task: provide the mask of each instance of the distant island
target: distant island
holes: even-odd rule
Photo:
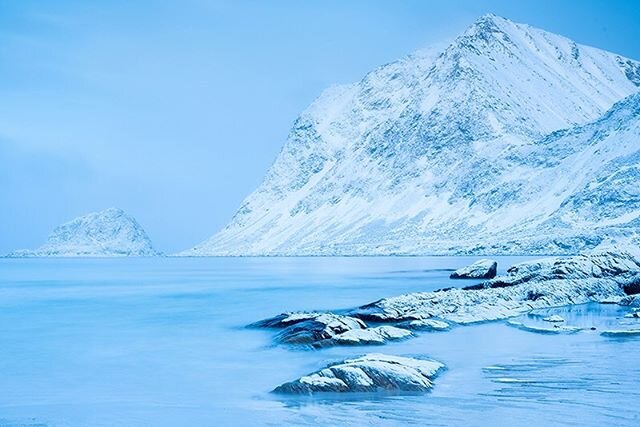
[[[20,250],[10,253],[7,257],[111,257],[134,256],[157,256],[161,254],[153,248],[151,241],[143,229],[134,218],[117,208],[110,208],[99,212],[91,213],[74,219],[55,228],[45,244],[34,250]]]

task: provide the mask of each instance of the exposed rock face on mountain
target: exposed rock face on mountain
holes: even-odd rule
[[[638,292],[636,287],[640,280],[640,261],[627,252],[600,251],[593,253],[564,258],[551,258],[517,264],[510,268],[507,275],[498,277],[481,284],[462,289],[454,288],[440,291],[415,293],[382,299],[354,310],[349,314],[366,320],[390,322],[436,318],[464,324],[482,321],[504,319],[537,309],[593,302],[615,297],[619,298]]]
[[[331,365],[321,370],[277,387],[274,392],[278,393],[301,394],[308,394],[320,392],[373,392],[382,390],[389,391],[429,391],[433,386],[433,380],[444,367],[442,363],[431,360],[426,360],[380,354],[369,354],[358,358]]]
[[[352,317],[329,313],[307,312],[296,312],[292,313],[286,313],[254,323],[251,327],[283,328],[276,336],[276,341],[289,344],[306,345],[318,348],[336,345],[357,345],[382,344],[391,341],[409,337],[413,334],[408,330],[391,326],[368,327],[362,320]]]
[[[598,245],[605,236],[637,234],[640,223],[640,156],[639,95],[632,96],[640,84],[640,63],[609,52],[577,44],[569,39],[491,15],[482,17],[438,55],[416,54],[376,69],[358,83],[327,89],[295,122],[285,146],[259,188],[246,199],[230,223],[216,235],[183,255],[423,254],[478,253],[573,253]]]
[[[482,259],[468,266],[459,269],[453,272],[449,277],[453,279],[490,279],[495,277],[497,273],[497,262],[489,259]]]
[[[44,245],[34,250],[19,250],[8,255],[11,257],[102,257],[125,256],[156,256],[160,254],[152,247],[151,241],[137,221],[120,209],[112,208],[80,217],[56,227]]]

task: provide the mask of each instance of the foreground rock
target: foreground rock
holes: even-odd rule
[[[457,323],[468,323],[508,318],[537,309],[600,301],[611,298],[620,298],[640,292],[640,262],[626,251],[608,249],[603,251],[563,258],[550,258],[518,264],[509,269],[507,275],[462,289],[455,288],[432,292],[413,293],[380,300],[353,310],[348,314],[362,319],[383,322],[393,322],[428,319],[433,317]]]
[[[310,313],[293,312],[295,313],[284,313],[273,318],[262,320],[250,326],[257,327],[283,328],[276,336],[276,340],[282,343],[304,345],[309,345],[316,348],[337,345],[358,345],[383,344],[389,341],[401,339],[409,337],[413,334],[408,330],[392,326],[382,326],[370,328],[362,320],[352,317],[328,313],[308,312]]]
[[[482,259],[468,266],[459,269],[453,272],[449,277],[453,279],[491,279],[497,276],[497,262],[489,259]]]
[[[556,314],[544,318],[543,321],[548,322],[557,323],[566,321],[562,317]]]
[[[277,387],[274,392],[278,393],[301,394],[308,394],[322,392],[364,392],[387,391],[429,391],[433,386],[433,378],[445,367],[442,363],[431,360],[425,360],[380,354],[369,354],[355,359],[346,360]]]

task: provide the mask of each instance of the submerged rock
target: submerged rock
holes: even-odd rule
[[[518,264],[511,267],[506,275],[487,281],[476,287],[461,289],[451,289],[434,292],[420,292],[382,299],[352,310],[349,314],[362,319],[384,322],[392,322],[429,319],[433,317],[459,323],[467,323],[508,318],[537,309],[600,301],[609,298],[623,298],[640,279],[640,262],[627,252],[606,250],[564,258],[550,258]]]
[[[551,327],[539,327],[535,326],[527,325],[523,323],[514,321],[508,321],[507,324],[518,329],[530,332],[546,334],[569,334],[576,333],[582,330],[584,328],[570,326],[558,325],[554,325]]]
[[[290,382],[281,385],[273,391],[277,393],[300,394],[308,394],[320,392],[364,392],[387,391],[429,391],[433,386],[432,380],[445,366],[441,363],[436,361],[378,354],[368,354],[361,357],[330,365],[323,369]]]
[[[482,259],[468,266],[459,269],[453,272],[449,277],[453,279],[491,279],[495,277],[497,273],[497,262],[489,259]]]
[[[564,322],[565,320],[561,316],[557,315],[551,315],[553,316],[545,317],[543,320],[547,322]]]
[[[610,330],[604,331],[600,334],[603,336],[614,337],[625,337],[640,336],[640,329],[627,329],[625,330]]]
[[[309,312],[309,313],[299,312],[286,313],[254,323],[249,326],[258,327],[283,328],[275,337],[278,342],[291,344],[308,345],[315,347],[323,347],[335,345],[351,345],[384,344],[385,342],[409,337],[413,334],[408,330],[390,326],[368,327],[365,322],[357,318],[330,313]]]

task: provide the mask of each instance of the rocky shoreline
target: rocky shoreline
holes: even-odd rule
[[[508,269],[506,274],[471,286],[408,294],[382,299],[339,314],[327,312],[289,312],[254,323],[250,327],[280,329],[275,338],[276,343],[317,348],[339,345],[379,345],[414,336],[417,331],[446,331],[452,326],[507,319],[536,310],[593,302],[614,303],[630,307],[632,318],[640,304],[640,261],[630,251],[614,248],[609,248],[569,257],[548,258],[516,264]],[[388,359],[396,356],[377,355],[331,365],[322,370],[276,388],[280,393],[300,393],[390,390],[404,391],[409,389],[406,383],[417,384],[421,381],[412,370],[410,381],[403,377],[389,380],[399,368],[403,375],[415,368],[418,359],[399,358],[390,365]],[[532,327],[510,320],[509,325],[529,332],[554,334],[579,333],[583,328],[556,324],[546,327]],[[639,335],[637,327],[604,332],[600,335],[625,337]],[[387,379],[379,383],[366,376],[378,378],[382,371]],[[492,267],[486,260],[482,260],[484,267]],[[557,317],[548,321],[561,323]],[[353,378],[344,373],[352,371]],[[477,266],[468,271],[478,271]]]

